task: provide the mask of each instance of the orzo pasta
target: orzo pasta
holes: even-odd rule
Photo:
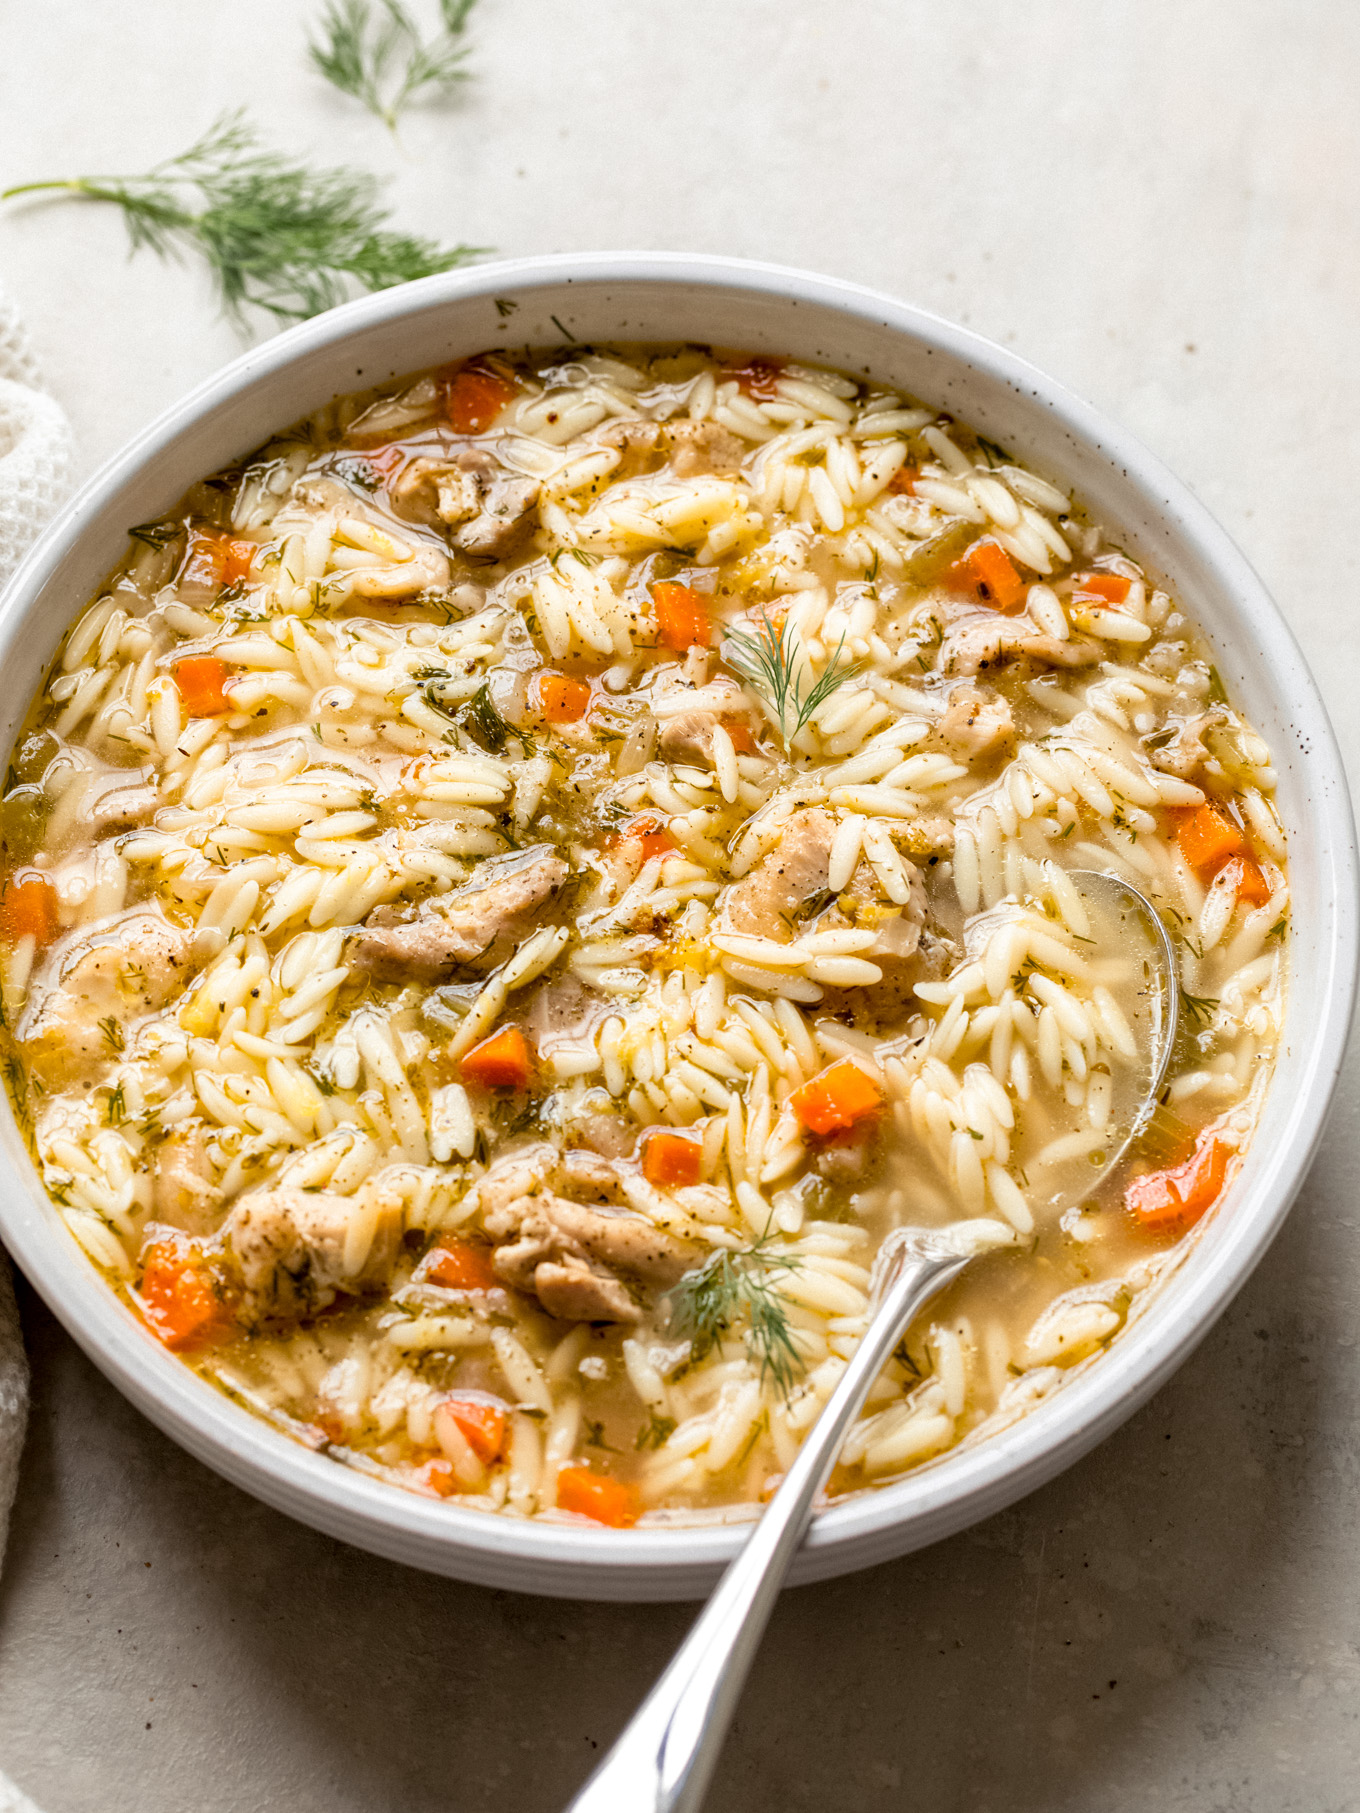
[[[9,1086],[46,1186],[74,1236],[154,1334],[203,1377],[301,1440],[406,1488],[513,1515],[583,1516],[610,1524],[746,1514],[785,1469],[863,1331],[870,1260],[889,1228],[993,1215],[1014,1226],[1016,1246],[980,1261],[904,1340],[846,1445],[832,1492],[871,1488],[1026,1409],[1109,1342],[1227,1185],[1258,1116],[1279,1027],[1287,888],[1269,752],[1225,696],[1204,646],[1171,597],[1051,482],[932,408],[837,372],[693,347],[490,355],[333,404],[132,532],[131,553],[71,631],[14,751],[4,795],[0,952]],[[1126,875],[1157,904],[1176,940],[1186,1007],[1166,1096],[1125,1165],[1096,1185],[1131,1116],[1145,1031],[1139,966],[1070,880],[1082,868]]]

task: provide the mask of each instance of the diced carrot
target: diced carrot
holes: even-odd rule
[[[976,590],[984,601],[1000,612],[1015,612],[1024,604],[1028,588],[1007,552],[996,542],[987,538],[974,543],[946,576],[953,582]]]
[[[1222,1193],[1234,1149],[1211,1129],[1206,1129],[1199,1137],[1191,1154],[1178,1165],[1133,1178],[1125,1189],[1126,1206],[1143,1228],[1158,1232],[1189,1226],[1200,1219]]]
[[[232,676],[232,669],[224,662],[214,656],[191,656],[177,663],[174,669],[174,679],[179,690],[186,714],[190,717],[208,717],[222,714],[232,708],[224,688]]]
[[[883,1093],[871,1076],[851,1058],[842,1058],[790,1094],[789,1103],[798,1118],[814,1134],[825,1137],[848,1127],[881,1108],[884,1098]]]
[[[738,719],[726,717],[720,719],[720,723],[727,733],[733,745],[734,751],[739,754],[750,754],[755,752],[756,746],[755,738],[748,724]]]
[[[450,1463],[442,1458],[428,1462],[417,1471],[416,1480],[428,1490],[442,1497],[451,1496],[460,1490],[460,1484]]]
[[[489,1249],[446,1235],[440,1241],[431,1254],[425,1273],[425,1281],[444,1288],[468,1291],[480,1291],[497,1288],[500,1282],[491,1264]]]
[[[660,1186],[682,1187],[697,1184],[701,1175],[703,1155],[703,1141],[690,1134],[658,1128],[644,1136],[642,1165],[645,1180]]]
[[[551,724],[576,723],[585,716],[591,700],[591,688],[586,682],[559,673],[543,672],[538,677],[536,688],[538,710],[545,721]]]
[[[231,1319],[227,1308],[215,1290],[201,1257],[187,1243],[167,1242],[154,1244],[146,1253],[140,1292],[144,1316],[150,1328],[167,1347],[175,1351],[187,1351],[220,1340],[230,1331]]]
[[[440,1407],[455,1423],[479,1460],[485,1464],[492,1464],[504,1449],[507,1425],[505,1408],[479,1398],[452,1394],[443,1399]]]
[[[919,468],[912,465],[904,465],[896,470],[888,482],[887,489],[890,493],[905,494],[909,495],[914,494],[916,483],[920,476]]]
[[[1127,577],[1111,572],[1089,572],[1074,576],[1074,593],[1078,595],[1096,597],[1113,604],[1119,604],[1125,601],[1131,588],[1131,582]]]
[[[33,870],[26,870],[12,877],[6,883],[0,901],[0,935],[11,944],[31,935],[39,948],[50,943],[58,932],[57,898],[54,886],[47,877]]]
[[[678,848],[676,841],[662,822],[653,815],[642,815],[625,825],[618,837],[616,847],[634,856],[640,865],[654,856],[668,853]]]
[[[773,400],[777,394],[777,385],[784,368],[783,361],[764,357],[754,357],[743,366],[725,369],[721,376],[728,381],[735,379],[743,394],[758,401]]]
[[[518,391],[513,381],[488,367],[474,364],[460,369],[448,384],[444,399],[446,414],[456,433],[469,435],[479,434],[489,429]]]
[[[221,576],[223,585],[229,586],[243,583],[248,576],[258,545],[253,541],[242,538],[230,538],[225,541]]]
[[[461,1070],[464,1078],[491,1088],[522,1089],[528,1084],[531,1071],[530,1053],[524,1035],[517,1027],[507,1026],[471,1049],[462,1059]]]
[[[641,1509],[639,1493],[634,1486],[594,1472],[585,1465],[563,1468],[557,1475],[557,1501],[559,1508],[584,1516],[614,1528],[626,1528],[636,1523]]]
[[[1238,856],[1230,859],[1224,867],[1235,871],[1234,886],[1238,901],[1253,905],[1263,905],[1270,899],[1271,891],[1270,886],[1260,866],[1249,856]]]
[[[1178,827],[1177,840],[1181,853],[1191,868],[1203,876],[1215,873],[1229,857],[1245,854],[1246,841],[1237,826],[1219,809],[1207,802],[1185,815]]]
[[[652,590],[659,637],[665,646],[682,652],[695,645],[708,647],[712,638],[706,598],[686,585],[663,581],[653,585]]]

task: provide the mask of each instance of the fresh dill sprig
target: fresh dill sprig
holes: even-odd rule
[[[121,206],[133,249],[148,248],[167,258],[193,249],[207,259],[228,316],[243,326],[247,307],[258,307],[282,321],[301,320],[343,302],[353,286],[377,291],[463,264],[482,248],[442,248],[428,240],[383,229],[388,212],[378,204],[378,181],[370,174],[345,166],[315,169],[263,148],[242,110],[223,115],[187,152],[158,164],[142,176],[87,177],[22,184],[0,192],[0,200],[41,191],[55,191]]]
[[[1200,997],[1182,990],[1180,997],[1183,1008],[1189,1017],[1197,1024],[1207,1025],[1213,1018],[1219,1006],[1218,998],[1208,996]]]
[[[736,628],[728,630],[721,652],[729,667],[770,704],[786,743],[792,742],[836,689],[863,670],[863,661],[842,662],[844,633],[822,675],[805,692],[802,653],[796,633],[787,630],[785,622],[775,624],[761,606],[762,628],[756,635]]]
[[[393,131],[407,105],[421,95],[444,95],[466,76],[467,46],[461,41],[475,0],[440,0],[441,29],[427,42],[417,24],[400,0],[328,0],[315,37],[307,45],[312,64],[329,83],[359,102]]]
[[[745,1319],[745,1342],[752,1357],[759,1360],[762,1380],[768,1377],[786,1397],[803,1362],[791,1332],[786,1305],[771,1283],[771,1274],[799,1269],[798,1257],[769,1252],[765,1235],[750,1248],[734,1252],[724,1249],[715,1252],[703,1266],[685,1275],[669,1293],[671,1327],[678,1337],[690,1339],[693,1360],[702,1360],[737,1321]]]

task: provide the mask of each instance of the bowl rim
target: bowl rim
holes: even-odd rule
[[[38,608],[51,575],[140,467],[245,388],[367,329],[463,300],[563,285],[677,285],[814,304],[923,343],[1010,386],[1057,419],[1081,452],[1118,469],[1147,507],[1174,518],[1177,531],[1254,634],[1254,647],[1308,735],[1300,757],[1314,778],[1332,912],[1317,958],[1324,1007],[1305,1048],[1288,1056],[1299,1075],[1283,1135],[1269,1152],[1253,1151],[1254,1175],[1233,1210],[1176,1272],[1176,1326],[1149,1306],[1092,1365],[1009,1425],[886,1486],[828,1508],[814,1523],[791,1578],[821,1578],[925,1545],[995,1512],[1056,1474],[1107,1435],[1163,1383],[1211,1327],[1277,1234],[1317,1148],[1345,1049],[1356,987],[1358,879],[1353,818],[1341,757],[1321,698],[1291,631],[1240,550],[1188,488],[1132,435],[1015,353],[928,311],[848,281],[766,262],[674,252],[599,252],[495,260],[357,299],[249,349],[171,406],[102,465],[59,514],[10,580],[0,601],[0,658]],[[745,1540],[749,1521],[611,1531],[547,1519],[508,1518],[423,1499],[309,1450],[201,1380],[141,1328],[114,1295],[60,1223],[19,1141],[6,1099],[0,1166],[0,1233],[29,1279],[85,1351],[138,1407],[199,1459],[273,1505],[329,1533],[404,1562],[476,1581],[568,1597],[684,1598],[702,1592]]]

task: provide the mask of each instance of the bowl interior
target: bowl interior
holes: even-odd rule
[[[0,611],[0,654],[9,680],[0,704],[0,740],[8,748],[63,632],[125,549],[127,527],[165,512],[195,478],[235,459],[337,395],[489,347],[599,341],[691,341],[791,356],[883,379],[964,420],[1066,489],[1172,589],[1212,642],[1224,683],[1276,752],[1279,808],[1289,834],[1294,912],[1287,1021],[1265,1114],[1226,1213],[1207,1224],[1185,1261],[1108,1351],[1015,1425],[819,1518],[793,1577],[825,1577],[922,1545],[995,1510],[1049,1477],[1124,1420],[1183,1359],[1242,1282],[1283,1219],[1319,1135],[1349,1020],[1356,950],[1356,871],[1348,793],[1322,705],[1291,636],[1239,552],[1186,491],[1138,444],[1021,361],[960,329],[856,287],[734,261],[604,256],[520,261],[432,279],[350,305],[254,350],[208,382],[109,464],[66,510],[12,582]],[[502,1519],[428,1503],[307,1452],[199,1382],[118,1305],[59,1222],[8,1112],[0,1117],[0,1228],[22,1266],[77,1339],[138,1405],[200,1458],[282,1509],[354,1542],[418,1566],[523,1590],[598,1597],[679,1598],[705,1590],[742,1538],[734,1525],[611,1533]]]

